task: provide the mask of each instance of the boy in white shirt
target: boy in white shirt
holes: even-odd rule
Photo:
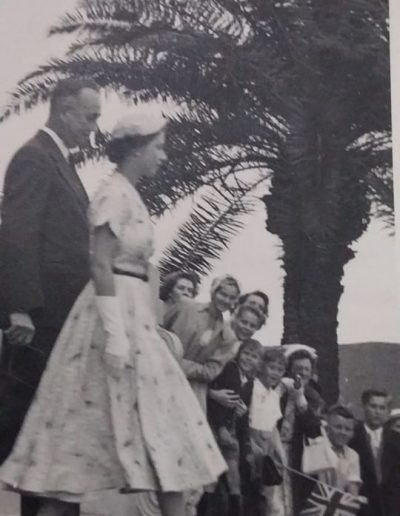
[[[323,437],[325,440],[325,451],[326,469],[318,472],[315,475],[317,479],[341,490],[357,496],[361,485],[360,464],[358,454],[347,445],[354,434],[354,417],[350,410],[343,406],[339,405],[334,405],[328,410],[326,419],[327,423],[323,431]]]

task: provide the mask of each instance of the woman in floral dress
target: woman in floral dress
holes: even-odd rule
[[[158,332],[153,298],[149,281],[149,259],[153,250],[152,224],[144,204],[134,185],[143,176],[151,177],[164,159],[165,121],[160,115],[126,117],[116,125],[108,150],[109,160],[116,164],[116,170],[101,187],[93,200],[89,214],[92,242],[91,248],[93,277],[76,302],[57,341],[35,399],[11,454],[0,470],[0,480],[10,488],[46,498],[37,516],[74,516],[79,514],[79,503],[98,492],[117,488],[125,492],[152,491],[157,493],[163,516],[184,516],[183,492],[214,482],[226,467],[201,409],[181,369]]]

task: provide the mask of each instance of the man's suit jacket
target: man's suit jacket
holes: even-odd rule
[[[379,483],[372,451],[364,424],[361,422],[356,425],[354,435],[349,444],[359,455],[360,461],[362,484],[360,494],[368,498],[368,506],[363,506],[360,515],[365,516],[400,516],[400,435],[388,429],[383,429],[380,457],[380,466],[383,480]]]
[[[31,315],[36,327],[60,328],[75,300],[89,278],[89,233],[87,219],[88,198],[73,166],[68,163],[55,143],[47,133],[39,131],[35,137],[17,151],[9,164],[5,177],[0,234],[1,308],[6,316],[14,312],[25,312]]]

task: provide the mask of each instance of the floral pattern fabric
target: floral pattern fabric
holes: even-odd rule
[[[150,284],[137,278],[124,275],[115,275],[116,294],[120,302],[126,331],[131,345],[130,359],[124,368],[105,359],[105,333],[96,307],[94,286],[91,281],[78,298],[56,343],[36,395],[12,453],[0,470],[0,481],[17,490],[79,502],[101,491],[110,489],[180,491],[195,489],[215,481],[226,467],[202,410],[181,368],[158,331]],[[123,270],[144,273],[153,249],[152,225],[146,209],[138,193],[123,176],[115,172],[95,196],[88,217],[93,228],[107,223],[119,241],[114,266]]]

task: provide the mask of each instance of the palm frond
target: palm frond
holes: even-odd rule
[[[173,270],[192,270],[201,275],[205,275],[211,270],[213,261],[218,260],[223,252],[227,250],[232,237],[238,233],[244,226],[243,216],[252,213],[256,199],[253,193],[264,179],[259,180],[242,188],[234,189],[219,189],[215,184],[210,193],[204,194],[193,210],[188,221],[181,226],[174,241],[165,251],[159,265],[162,276]]]

